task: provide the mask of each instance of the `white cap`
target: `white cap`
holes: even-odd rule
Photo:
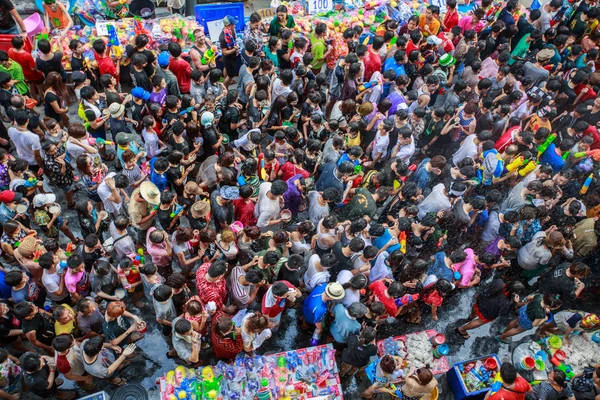
[[[39,208],[43,207],[45,205],[54,203],[56,200],[56,195],[52,194],[37,194],[33,199],[33,203],[34,207]]]

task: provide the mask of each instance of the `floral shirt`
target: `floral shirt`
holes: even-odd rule
[[[64,174],[62,171],[62,165],[56,159],[63,154],[64,154],[65,150],[61,148],[57,148],[57,154],[53,156],[46,155],[44,160],[45,170],[46,175],[49,177],[52,184],[61,188],[66,188],[72,185],[74,181],[73,168],[70,164],[65,162],[65,166],[66,168]]]
[[[227,292],[226,279],[222,278],[217,282],[208,282],[205,277],[211,264],[209,263],[203,263],[198,269],[196,273],[196,284],[198,293],[203,304],[207,304],[208,302],[213,301],[216,303],[217,310],[220,310],[227,298]]]
[[[58,237],[58,231],[56,221],[49,230],[48,225],[53,217],[44,209],[37,209],[34,213],[34,218],[36,222],[39,226],[42,231],[49,237],[54,238]]]
[[[0,162],[0,187],[5,189],[9,187],[8,186],[10,182],[10,180],[8,172],[8,166],[5,164],[1,164]]]
[[[20,367],[15,364],[9,357],[7,360],[0,364],[0,390],[10,393],[14,391],[16,387],[20,380],[21,371]]]
[[[341,58],[346,56],[349,51],[348,46],[343,37],[343,33],[336,33],[333,35],[332,50],[326,58],[326,62],[329,69],[333,70],[335,67],[337,61]]]

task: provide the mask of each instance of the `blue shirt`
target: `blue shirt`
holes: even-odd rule
[[[430,160],[430,158],[425,158],[419,165],[417,169],[413,175],[409,179],[410,181],[415,183],[424,193],[425,196],[428,195],[431,190],[428,187],[431,180],[431,173],[426,169],[426,165]],[[427,193],[424,192],[427,190]]]
[[[166,173],[166,172],[162,174],[159,174],[155,171],[154,166],[155,163],[157,158],[152,158],[149,163],[150,169],[150,178],[151,182],[155,184],[158,188],[161,191],[165,191],[167,187],[168,183],[168,179]]]
[[[0,203],[0,223],[3,225],[8,221],[14,218],[14,217],[17,213],[16,210],[12,210],[7,207],[4,203]]]
[[[347,315],[346,310],[343,304],[338,304],[333,308],[334,320],[330,327],[330,332],[336,342],[341,343],[345,343],[350,335],[356,334],[360,334],[361,325],[356,319],[352,319]]]
[[[435,275],[439,279],[445,279],[452,283],[453,280],[453,273],[451,269],[446,265],[445,260],[445,256],[446,256],[444,252],[439,252],[434,255],[434,261],[427,273],[429,275]]]
[[[563,160],[561,156],[556,153],[556,147],[554,143],[551,143],[547,148],[540,158],[540,164],[548,163],[552,167],[554,172],[556,173],[563,169],[565,165],[565,161]]]
[[[11,287],[7,286],[4,282],[5,277],[6,273],[4,271],[0,271],[0,298],[5,299],[7,299],[11,297]]]
[[[381,250],[392,238],[391,234],[390,234],[388,229],[386,229],[384,234],[380,237],[377,238],[373,243],[374,246]],[[397,245],[390,246],[386,251],[391,254],[392,252],[396,250],[400,250],[401,246],[400,244],[395,244]]]
[[[308,323],[314,324],[322,322],[325,315],[326,315],[328,308],[328,304],[322,300],[322,296],[328,284],[329,283],[322,283],[318,285],[304,301],[303,308],[303,315],[305,319]]]
[[[404,65],[400,64],[397,63],[395,59],[392,57],[388,59],[387,59],[384,64],[383,69],[384,72],[390,69],[394,70],[396,73],[396,77],[400,76],[401,75],[406,75],[405,68],[404,70]]]

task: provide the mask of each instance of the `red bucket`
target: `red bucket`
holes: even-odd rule
[[[552,364],[553,364],[556,366],[560,366],[566,358],[566,353],[562,350],[558,349],[560,350],[556,350],[551,360]]]
[[[437,346],[441,345],[445,343],[445,335],[441,334],[438,333],[430,338],[430,341],[431,343],[434,347]]]
[[[484,363],[484,366],[487,370],[494,371],[497,369],[498,365],[497,361],[495,358],[491,357],[487,359],[486,359]]]

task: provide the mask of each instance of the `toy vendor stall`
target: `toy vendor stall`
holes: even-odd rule
[[[501,363],[497,355],[491,354],[474,359],[454,364],[447,374],[448,383],[453,393],[456,400],[461,400],[465,399],[474,400],[483,399],[490,390],[494,393],[499,390],[501,385],[500,372]]]
[[[406,368],[412,366],[419,368],[429,364],[434,375],[445,374],[450,368],[446,356],[449,352],[449,348],[445,343],[445,336],[434,330],[428,330],[426,331],[393,337],[381,340],[377,344],[379,357],[387,354],[396,355],[405,360]]]
[[[159,380],[161,395],[161,400],[211,399],[236,400],[254,399],[265,400],[273,399],[334,400],[343,400],[343,396],[333,346],[329,344],[270,355],[250,357],[244,354],[238,356],[233,364],[227,364],[221,361],[214,367],[209,366],[196,370],[190,369],[180,366]]]

